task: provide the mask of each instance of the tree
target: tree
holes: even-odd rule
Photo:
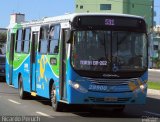
[[[3,32],[4,33],[0,33],[0,42],[6,42],[7,38],[7,33]]]
[[[2,33],[1,31],[0,36],[0,54],[5,54],[5,45],[7,38],[7,33],[5,32]]]

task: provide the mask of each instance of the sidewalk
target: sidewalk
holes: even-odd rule
[[[148,89],[147,92],[148,95],[159,95],[160,97],[160,90]]]
[[[152,95],[160,95],[160,90],[148,89],[147,94]],[[155,72],[160,72],[160,69],[148,69],[148,71]]]

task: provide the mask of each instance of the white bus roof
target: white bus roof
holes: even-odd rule
[[[123,14],[109,13],[76,13],[72,14],[68,14],[60,16],[54,17],[49,17],[44,19],[44,21],[48,21],[57,20],[55,19],[60,20],[67,19],[71,21],[75,18],[73,17],[80,16],[84,16],[88,15],[92,16],[96,15],[94,16],[116,16],[129,17],[138,18],[145,19],[143,17],[132,15],[127,14]]]
[[[72,22],[75,17],[78,16],[87,16],[85,15],[91,16],[95,16],[93,15],[98,16],[119,16],[126,17],[137,18],[144,19],[143,17],[132,15],[124,14],[108,13],[75,13],[71,14],[68,14],[59,16],[51,17],[46,17],[40,20],[35,20],[28,22],[18,23],[25,27],[29,26],[40,25],[52,23],[68,22],[70,21]]]

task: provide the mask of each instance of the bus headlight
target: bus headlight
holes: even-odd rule
[[[143,90],[145,89],[145,86],[144,85],[140,85],[140,89]]]
[[[74,83],[74,88],[77,89],[81,86],[77,83],[75,85]]]
[[[140,84],[140,88],[143,92],[147,87],[147,84],[142,84],[141,86]]]
[[[74,82],[70,80],[69,81],[69,85],[76,90],[82,93],[87,93],[88,91],[88,90],[79,84]]]
[[[140,79],[138,79],[137,82],[139,86],[139,87],[143,92],[147,87],[147,86],[145,82],[144,82]]]

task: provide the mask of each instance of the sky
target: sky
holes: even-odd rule
[[[17,13],[17,12],[20,13],[25,14],[25,17],[27,21],[36,20],[40,19],[44,17],[48,17],[53,16],[62,15],[66,13],[73,13],[75,9],[75,0],[1,0],[0,7],[0,28],[5,27],[7,27],[9,24],[10,18],[10,14]],[[155,9],[157,16],[156,18],[155,16],[155,20],[160,26],[160,0],[155,0]]]
[[[66,13],[73,13],[75,9],[75,0],[1,0],[0,7],[0,28],[5,27],[7,27],[9,24],[10,18],[10,14],[17,13],[17,12],[20,13],[25,14],[26,21],[36,20],[40,19],[44,17],[48,17],[60,15],[64,15]]]

